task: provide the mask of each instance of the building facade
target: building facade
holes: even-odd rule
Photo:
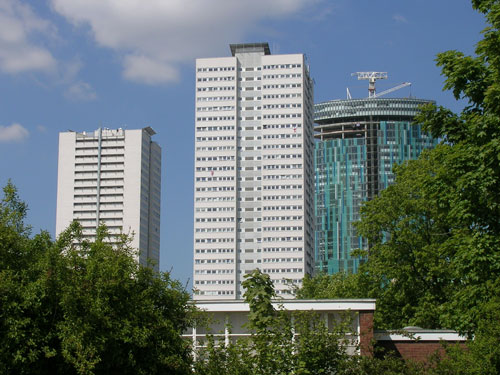
[[[359,248],[366,249],[368,245],[365,240],[357,234],[353,223],[360,220],[360,208],[362,203],[377,196],[379,192],[394,182],[393,166],[418,157],[423,150],[434,147],[437,141],[421,130],[420,126],[411,124],[421,105],[431,101],[408,98],[368,98],[364,99],[334,100],[315,105],[315,136],[318,140],[315,145],[315,212],[316,216],[315,249],[316,266],[319,271],[330,273],[345,272],[356,272],[362,259],[351,256],[351,251]]]
[[[333,332],[339,328],[339,324],[344,324],[345,334],[345,339],[338,343],[351,355],[370,355],[373,336],[373,317],[377,301],[373,299],[340,299],[336,300],[326,299],[316,300],[281,299],[272,301],[273,308],[277,311],[288,311],[293,318],[304,319],[304,313],[314,314],[318,320],[324,322],[329,331]],[[248,326],[250,307],[244,300],[213,301],[195,301],[194,304],[207,319],[208,325],[187,329],[183,334],[184,339],[192,339],[193,356],[195,360],[197,352],[206,348],[207,337],[212,336],[216,342],[227,346],[240,340],[248,340],[252,333]],[[295,339],[296,335],[292,328],[291,333]]]
[[[161,147],[151,139],[155,132],[149,127],[136,130],[112,129],[101,129],[91,132],[63,132],[59,134],[58,180],[56,226],[56,235],[60,234],[75,219],[82,225],[84,237],[90,240],[95,239],[96,229],[101,223],[106,225],[110,234],[110,241],[119,234],[133,234],[132,248],[139,249],[137,262],[144,265],[148,264],[148,260],[152,260],[157,270],[159,265],[160,239],[161,160]]]
[[[313,170],[313,85],[304,54],[272,55],[267,43],[230,45],[232,56],[219,58],[205,58],[196,60],[194,238],[194,270],[193,275],[194,299],[240,299],[243,294],[241,283],[245,275],[257,268],[270,275],[278,294],[286,297],[288,288],[285,278],[300,283],[305,274],[312,274],[314,267]]]

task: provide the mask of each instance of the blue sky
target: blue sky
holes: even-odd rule
[[[3,187],[10,177],[30,208],[28,220],[37,234],[42,228],[54,235],[56,204],[58,132],[94,130],[100,126],[133,129],[151,125],[157,132],[155,139],[163,148],[161,242],[161,270],[172,270],[172,275],[186,284],[192,275],[194,131],[194,60],[198,57],[230,56],[228,43],[269,42],[272,53],[306,53],[315,83],[315,102],[345,97],[348,86],[354,98],[367,96],[367,81],[357,81],[350,73],[358,71],[387,71],[390,79],[378,82],[378,91],[409,81],[413,86],[396,91],[392,96],[414,96],[435,101],[458,112],[463,103],[457,103],[449,92],[442,92],[443,79],[433,60],[437,53],[454,48],[470,55],[484,25],[483,17],[473,10],[468,0],[170,0],[52,0],[38,1],[0,0],[0,183]]]

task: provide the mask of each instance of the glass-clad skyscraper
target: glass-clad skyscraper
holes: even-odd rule
[[[357,235],[353,223],[360,220],[360,208],[363,201],[370,200],[394,181],[393,166],[407,160],[416,159],[424,149],[434,147],[437,141],[421,130],[420,126],[410,124],[421,106],[431,101],[411,98],[368,98],[358,99],[336,100],[315,104],[315,136],[318,140],[315,145],[315,212],[316,216],[315,247],[316,266],[318,270],[329,273],[346,272],[356,272],[362,259],[350,256],[352,250],[359,248],[367,248],[366,240]]]

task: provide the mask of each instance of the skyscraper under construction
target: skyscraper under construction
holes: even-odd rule
[[[315,199],[316,228],[315,233],[315,253],[317,270],[331,274],[339,272],[356,272],[362,259],[350,256],[353,249],[368,247],[367,241],[358,235],[353,223],[360,220],[360,208],[362,203],[377,196],[379,192],[394,182],[393,166],[412,159],[416,159],[424,149],[433,148],[437,142],[428,134],[422,131],[419,125],[412,125],[412,121],[422,105],[433,101],[411,98],[380,98],[381,94],[375,94],[374,79],[370,81],[369,97],[364,99],[351,99],[348,91],[348,99],[324,102],[315,105],[315,136],[318,140],[315,145],[314,163],[316,176]],[[360,74],[369,74],[373,77],[375,71]]]

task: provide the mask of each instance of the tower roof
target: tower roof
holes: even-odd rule
[[[237,53],[263,52],[266,56],[271,54],[270,50],[269,45],[266,41],[265,43],[252,43],[234,44],[230,44],[230,48],[233,57]]]

